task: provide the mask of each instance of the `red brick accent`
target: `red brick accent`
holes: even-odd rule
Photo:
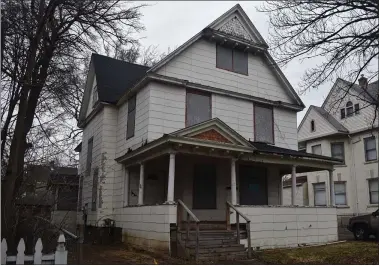
[[[209,140],[217,142],[228,143],[233,143],[230,141],[215,130],[213,129],[211,129],[211,130],[200,133],[191,137],[205,140]]]

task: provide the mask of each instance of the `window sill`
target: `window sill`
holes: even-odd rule
[[[347,167],[347,165],[343,164],[345,165],[334,165],[335,168],[340,168]]]
[[[334,207],[341,209],[350,208],[350,206],[346,205],[337,205]]]
[[[378,160],[374,160],[372,161],[368,161],[364,162],[365,166],[367,164],[378,163]]]
[[[375,204],[368,204],[367,207],[370,208],[376,207],[377,209],[379,207],[379,203]]]

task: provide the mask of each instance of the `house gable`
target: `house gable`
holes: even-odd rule
[[[161,75],[168,76],[204,85],[270,100],[294,105],[301,109],[305,106],[286,78],[267,51],[268,46],[245,13],[240,5],[236,5],[209,25],[207,27],[171,53],[151,68],[148,72],[154,72]],[[224,70],[216,67],[216,43],[219,41],[214,41],[212,30],[216,35],[219,33],[225,34],[220,38],[224,38],[231,46],[245,47],[244,51],[248,53],[248,74],[246,75]],[[207,33],[209,28],[212,33]]]
[[[91,60],[86,80],[83,96],[82,102],[79,114],[79,124],[86,119],[87,116],[89,115],[93,108],[91,107],[93,106],[92,101],[92,94],[94,82],[96,85],[96,80],[93,62],[92,58]]]
[[[214,118],[206,121],[177,131],[168,135],[176,137],[182,137],[203,140],[222,143],[231,144],[247,147],[252,147],[252,145],[243,137],[218,118]]]

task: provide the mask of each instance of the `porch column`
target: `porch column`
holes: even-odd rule
[[[291,196],[291,205],[295,205],[296,193],[296,165],[293,165],[292,168],[291,181],[292,179]]]
[[[144,193],[144,163],[141,163],[140,166],[140,173],[139,188],[138,201],[138,205],[143,205]]]
[[[237,203],[237,197],[236,180],[236,158],[232,158],[231,161],[231,203],[234,205],[238,204]]]
[[[174,191],[175,173],[175,153],[170,153],[169,156],[169,173],[168,180],[167,199],[167,203],[171,203],[174,202]]]
[[[124,168],[125,172],[124,183],[124,206],[128,206],[129,204],[129,200],[128,202],[129,198],[129,169],[125,167]]]
[[[335,198],[334,187],[333,170],[328,170],[329,174],[329,183],[330,199],[330,206],[334,206],[335,204]]]

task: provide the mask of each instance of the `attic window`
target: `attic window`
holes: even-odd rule
[[[360,108],[359,103],[354,105],[354,109],[355,115],[359,114]]]
[[[353,105],[351,101],[348,101],[346,104],[346,111],[347,117],[349,117],[353,115],[354,111]]]
[[[248,54],[244,52],[226,47],[218,45],[216,47],[216,67],[222,69],[246,75],[248,75]]]
[[[313,119],[311,122],[311,132],[314,132],[315,130],[315,122]]]
[[[98,99],[98,94],[97,87],[96,85],[93,89],[92,96],[93,97],[92,100],[92,104],[93,106],[97,103]]]

